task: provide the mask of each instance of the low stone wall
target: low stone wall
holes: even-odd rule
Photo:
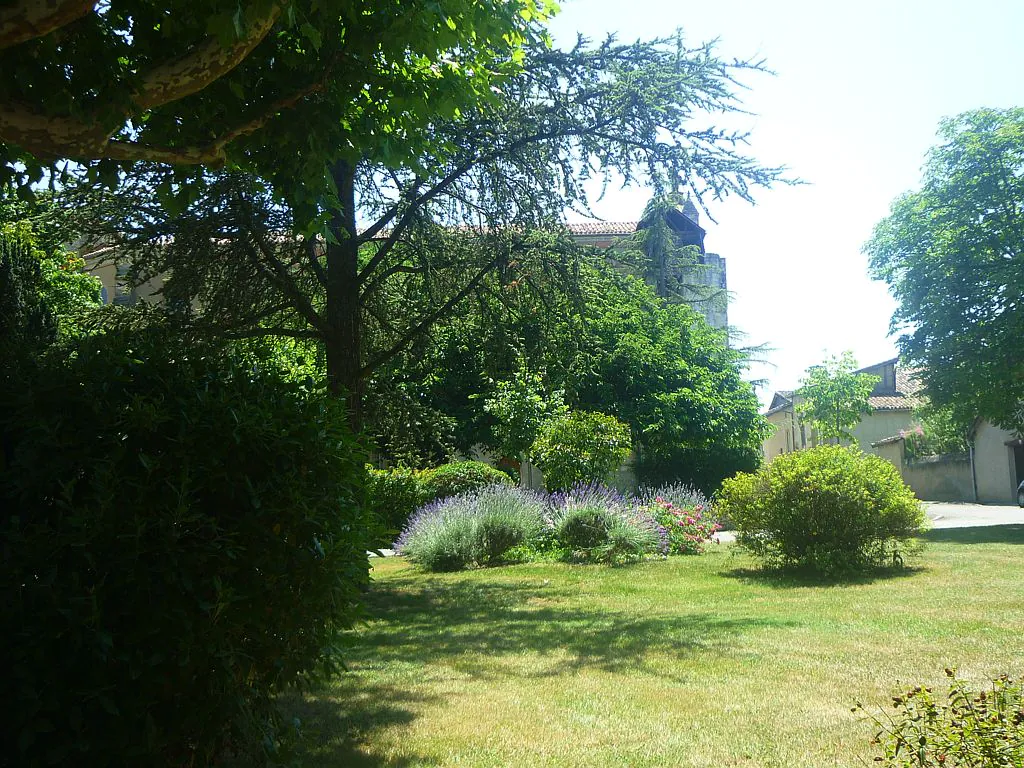
[[[913,489],[919,499],[933,501],[974,501],[974,496],[970,460],[968,454],[949,454],[938,456],[924,457],[906,462],[902,469],[904,481]]]

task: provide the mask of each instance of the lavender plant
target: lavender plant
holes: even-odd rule
[[[546,502],[543,497],[529,490],[503,485],[492,485],[484,488],[433,502],[420,508],[413,516],[395,544],[396,551],[430,571],[456,570],[472,565],[490,565],[501,561],[511,549],[534,539],[540,533]]]
[[[665,530],[641,507],[618,491],[599,484],[591,483],[576,486],[570,490],[551,495],[550,512],[547,522],[558,545],[573,559],[607,562],[620,562],[639,559],[648,554],[668,554],[668,542]]]

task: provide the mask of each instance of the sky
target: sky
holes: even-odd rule
[[[615,32],[623,43],[667,35],[680,27],[689,46],[716,39],[722,58],[763,58],[775,75],[752,73],[745,77],[744,107],[754,114],[739,124],[751,132],[748,154],[766,166],[783,165],[806,184],[754,190],[754,206],[738,198],[706,204],[716,223],[703,219],[706,249],[727,258],[731,324],[746,335],[744,344],[767,344],[766,363],[752,366],[749,378],[767,380],[758,393],[765,405],[775,390],[795,388],[807,367],[849,349],[863,367],[897,356],[896,339],[888,331],[895,304],[884,283],[871,281],[862,247],[897,195],[918,187],[926,151],[935,144],[939,120],[973,108],[1024,106],[1024,0],[862,0],[856,2],[721,0],[682,3],[665,0],[561,0],[561,12],[550,25],[557,44],[570,45],[578,32],[596,40]],[[616,221],[638,219],[650,193],[648,189],[611,190],[593,209],[603,218]]]

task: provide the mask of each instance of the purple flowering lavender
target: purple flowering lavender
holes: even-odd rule
[[[484,565],[500,562],[510,549],[535,539],[542,528],[542,514],[546,508],[546,499],[533,491],[497,484],[432,502],[422,507],[414,513],[394,545],[396,551],[430,570],[455,570],[471,564]]]

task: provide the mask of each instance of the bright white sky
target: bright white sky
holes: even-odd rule
[[[896,196],[918,186],[924,154],[934,143],[939,119],[973,108],[1024,106],[1024,0],[861,0],[855,3],[832,3],[819,0],[712,0],[685,3],[675,0],[561,0],[562,11],[551,26],[557,42],[567,46],[578,32],[595,39],[614,31],[622,42],[667,35],[680,26],[689,45],[717,38],[723,58],[763,58],[777,76],[749,75],[744,101],[752,113],[750,154],[766,166],[785,165],[808,185],[756,191],[756,206],[738,199],[708,205],[718,224],[705,221],[707,249],[727,258],[731,324],[747,334],[747,344],[768,343],[770,365],[753,367],[750,376],[769,380],[759,393],[764,404],[774,390],[795,388],[806,367],[849,348],[863,367],[896,356],[895,339],[887,335],[894,304],[884,284],[870,281],[861,248]],[[649,190],[612,191],[594,209],[607,220],[639,219]]]

